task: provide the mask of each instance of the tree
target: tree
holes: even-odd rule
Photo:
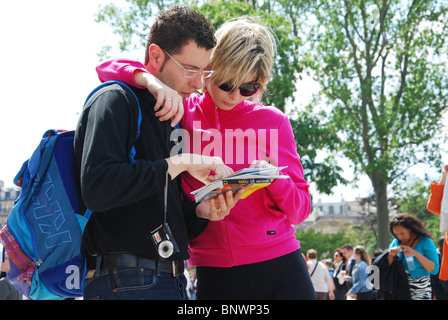
[[[335,126],[341,141],[338,149],[354,164],[356,172],[368,174],[374,190],[377,212],[379,247],[386,248],[388,244],[388,188],[401,178],[409,167],[419,163],[428,163],[440,168],[439,141],[433,138],[441,129],[441,117],[448,108],[447,31],[447,3],[442,1],[395,1],[391,0],[363,1],[315,1],[315,9],[308,13],[308,20],[314,21],[307,36],[309,48],[305,61],[319,83],[329,111],[328,122]]]

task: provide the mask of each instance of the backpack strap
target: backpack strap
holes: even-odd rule
[[[118,84],[123,87],[125,88],[131,93],[135,100],[137,104],[139,116],[138,114],[138,126],[137,133],[135,139],[136,141],[139,137],[140,135],[140,128],[142,119],[142,115],[140,106],[139,101],[137,97],[131,88],[126,84],[120,81],[114,80],[112,81],[108,81],[101,84],[94,89],[88,96],[84,104],[84,108],[90,98],[98,91],[102,88],[112,84]],[[134,146],[133,146],[130,152],[129,159],[131,165],[135,164],[135,159],[134,159],[136,151],[135,150]]]
[[[316,262],[316,263],[314,268],[310,276],[311,277],[312,277],[317,267],[318,263],[317,259]]]
[[[135,100],[137,104],[138,110],[138,124],[137,133],[135,139],[136,140],[139,138],[140,134],[140,128],[142,119],[142,115],[140,106],[139,101],[137,97],[131,88],[126,84],[120,81],[114,80],[112,81],[108,81],[103,83],[95,88],[88,96],[85,101],[84,106],[84,108],[88,101],[96,92],[100,90],[100,89],[112,84],[117,84],[125,88],[131,93]],[[133,145],[129,156],[129,161],[131,165],[131,166],[135,163],[135,159],[134,158],[136,153],[135,148]],[[88,220],[92,214],[91,210],[87,209],[84,215]]]

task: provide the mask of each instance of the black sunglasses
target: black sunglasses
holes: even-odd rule
[[[257,83],[248,83],[241,85],[238,89],[240,90],[240,94],[246,97],[254,95],[259,89],[260,89],[261,85]],[[233,89],[232,85],[228,84],[229,83],[225,83],[218,86],[219,89],[224,91],[227,92],[232,92],[236,89]]]

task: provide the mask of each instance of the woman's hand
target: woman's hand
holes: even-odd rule
[[[270,167],[274,168],[276,167],[264,160],[253,160],[249,168],[270,168]],[[279,173],[278,171],[274,173],[271,174],[275,175],[278,175]]]
[[[444,185],[446,184],[446,180],[448,173],[448,165],[445,165],[442,169],[442,176],[439,182],[439,185]]]
[[[213,221],[218,221],[223,219],[230,214],[230,210],[234,207],[244,192],[245,190],[241,189],[234,193],[231,191],[227,191],[226,193],[222,194],[215,198],[207,201],[202,202],[197,206],[196,211],[197,217],[207,219]]]
[[[394,247],[390,248],[389,253],[389,255],[394,256],[395,256],[400,253],[401,253],[403,249],[402,248],[401,246],[396,246],[398,247]]]
[[[400,246],[402,249],[402,253],[406,256],[410,255],[411,256],[417,256],[418,252],[409,246],[401,245]]]
[[[159,119],[161,121],[165,121],[171,119],[171,126],[173,127],[180,122],[181,119],[184,114],[183,98],[174,90],[164,84],[158,79],[149,73],[138,70],[137,69],[134,75],[134,79],[139,86],[146,87],[151,94],[155,97],[157,101],[154,107],[155,114]]]
[[[356,299],[357,295],[356,297],[356,294],[349,292],[347,292],[346,296],[352,298],[352,299]]]
[[[408,246],[401,245],[403,251],[402,251],[405,256],[413,256],[417,258],[417,259],[426,271],[431,272],[433,271],[435,267],[435,263],[429,259],[427,258],[421,253]]]

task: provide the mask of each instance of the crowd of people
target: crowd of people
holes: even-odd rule
[[[448,300],[448,282],[439,272],[442,261],[445,236],[438,240],[439,248],[436,248],[430,233],[426,229],[421,221],[413,216],[406,214],[399,214],[389,221],[390,231],[394,238],[386,251],[377,250],[370,255],[364,247],[359,245],[354,247],[350,244],[345,244],[340,248],[335,249],[333,253],[333,259],[328,258],[318,261],[316,249],[308,249],[306,257],[310,276],[318,299],[323,300],[382,300],[399,299],[406,297],[411,300]],[[394,263],[402,267],[405,277],[401,277],[404,283],[396,284],[398,276],[395,274],[394,278],[388,276],[392,271]],[[386,283],[378,281],[382,277],[391,283],[385,288],[380,287]],[[383,258],[386,263],[380,263]],[[377,267],[372,269],[373,264]]]
[[[326,258],[318,260],[318,252],[314,249],[309,249],[303,257],[306,261],[309,275],[318,300],[379,300],[398,299],[407,293],[402,292],[398,294],[388,292],[389,288],[381,291],[381,285],[374,273],[383,271],[370,267],[374,264],[380,265],[375,261],[383,256],[387,259],[401,261],[406,275],[406,280],[409,286],[401,286],[409,289],[409,300],[448,300],[448,281],[440,279],[439,266],[442,260],[445,237],[441,237],[438,241],[438,249],[434,246],[430,235],[419,220],[409,215],[402,214],[392,218],[389,224],[394,239],[387,250],[377,250],[370,255],[363,246],[347,243],[334,250],[332,258]],[[195,269],[190,267],[188,272],[189,282],[189,294],[192,299],[196,299],[196,287],[197,281]],[[398,234],[399,226],[403,226],[415,236]],[[403,246],[400,253],[396,253],[399,246]],[[410,246],[405,245],[412,241]]]

